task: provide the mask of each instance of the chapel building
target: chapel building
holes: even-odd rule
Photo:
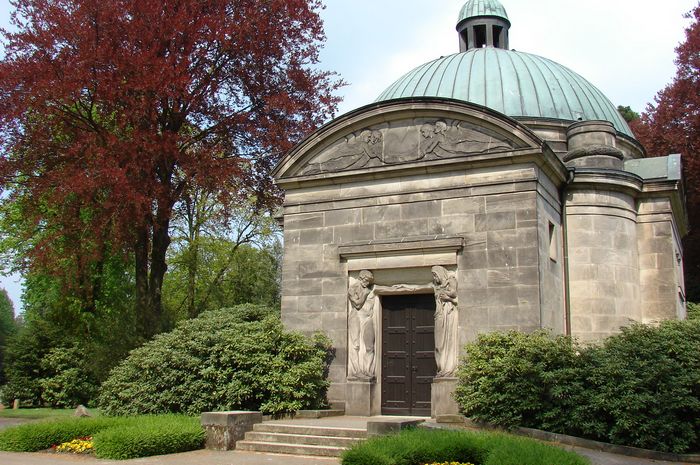
[[[687,228],[679,155],[649,158],[613,104],[598,89],[574,71],[543,57],[509,49],[510,20],[498,0],[469,0],[461,9],[457,25],[460,52],[425,63],[394,82],[375,102],[334,119],[299,144],[278,166],[273,175],[286,193],[283,210],[284,254],[282,285],[282,318],[287,328],[307,332],[322,331],[332,339],[336,353],[330,369],[329,400],[351,415],[395,414],[446,417],[459,413],[452,396],[456,383],[455,373],[461,348],[480,333],[498,330],[534,331],[543,327],[587,341],[599,341],[634,321],[646,323],[686,318],[681,240]]]

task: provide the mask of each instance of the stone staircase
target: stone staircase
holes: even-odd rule
[[[366,429],[359,429],[340,427],[312,426],[295,424],[269,423],[259,423],[252,426],[253,430],[246,433],[244,439],[236,443],[236,450],[299,455],[337,457],[354,443],[366,438],[367,434]]]

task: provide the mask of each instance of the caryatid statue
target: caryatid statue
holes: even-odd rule
[[[348,378],[371,379],[375,377],[375,314],[379,312],[379,298],[375,295],[373,274],[367,270],[361,270],[358,279],[350,278],[348,293]]]
[[[441,266],[433,266],[431,270],[433,277],[432,286],[434,290],[436,305],[434,320],[435,326],[435,356],[437,367],[436,377],[451,377],[455,375],[458,363],[457,349],[458,343],[458,319],[457,282],[454,274]]]

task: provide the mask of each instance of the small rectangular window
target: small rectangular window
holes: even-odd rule
[[[552,261],[557,262],[558,260],[558,249],[557,232],[555,224],[550,221],[548,224],[549,253],[549,256]]]

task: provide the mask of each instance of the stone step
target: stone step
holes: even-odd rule
[[[359,429],[336,427],[325,427],[301,425],[274,423],[260,423],[253,425],[253,431],[259,432],[282,433],[295,435],[316,436],[340,437],[349,438],[357,438],[362,439],[367,437],[367,433],[365,429]]]
[[[306,435],[283,433],[250,431],[245,434],[245,441],[294,444],[332,446],[337,447],[349,447],[363,439],[351,437],[325,436]]]
[[[295,444],[243,440],[236,443],[236,449],[240,450],[258,452],[264,452],[295,455],[339,457],[346,448],[342,447],[331,446]]]
[[[325,418],[329,417],[342,416],[345,414],[345,411],[340,409],[326,409],[324,410],[302,410],[295,412],[293,417],[297,419]]]

